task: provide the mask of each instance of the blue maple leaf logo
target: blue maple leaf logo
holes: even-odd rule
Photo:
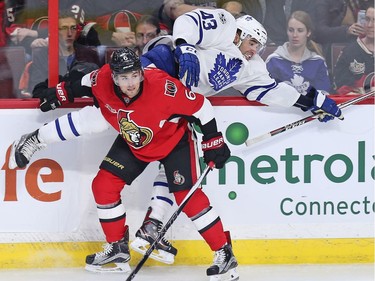
[[[233,82],[237,79],[236,75],[240,69],[242,64],[242,60],[237,58],[230,58],[227,64],[225,56],[221,53],[219,53],[215,60],[214,68],[208,73],[209,81],[215,91],[219,91],[224,87]]]

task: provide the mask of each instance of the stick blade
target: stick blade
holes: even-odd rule
[[[272,135],[270,133],[266,133],[266,134],[250,139],[246,140],[245,144],[247,147],[251,146],[255,144],[271,137]]]

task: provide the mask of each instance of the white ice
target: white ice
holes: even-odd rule
[[[239,266],[238,270],[241,281],[375,281],[374,264],[359,264],[357,265],[265,265]],[[97,274],[88,272],[81,268],[56,268],[54,269],[9,270],[0,270],[0,280],[5,281],[102,281],[125,281],[128,275],[125,273],[101,273]],[[133,281],[209,281],[205,273],[206,266],[169,266],[151,267],[147,266],[142,268],[135,277]]]

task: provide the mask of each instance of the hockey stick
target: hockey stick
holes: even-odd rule
[[[130,281],[134,279],[136,274],[140,270],[159,242],[176,219],[191,198],[194,193],[199,187],[204,179],[207,175],[214,167],[214,163],[210,162],[196,182],[185,197],[177,209],[159,232],[155,240],[150,246],[142,258],[127,278],[126,281]]]
[[[249,139],[245,142],[246,146],[250,146],[254,145],[254,144],[267,139],[284,132],[295,128],[310,122],[316,119],[320,116],[319,112],[318,114],[314,114],[306,117],[297,121],[293,122],[281,127],[264,134],[254,138],[250,139]],[[354,104],[355,104],[368,98],[374,95],[375,91],[374,90],[355,98],[342,103],[337,106],[341,109],[342,109]]]

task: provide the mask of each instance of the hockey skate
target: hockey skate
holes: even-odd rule
[[[233,254],[231,244],[227,244],[215,252],[214,261],[213,265],[207,269],[207,274],[210,278],[210,281],[232,281],[239,280],[239,276],[236,270],[238,264],[234,255]]]
[[[155,240],[160,230],[163,226],[162,222],[152,218],[148,218],[144,220],[143,224],[140,229],[136,233],[136,238],[130,245],[133,250],[143,255],[145,254],[149,247]],[[151,253],[150,258],[168,264],[174,264],[174,258],[177,253],[177,249],[173,247],[169,241],[163,237],[157,245],[155,250]]]
[[[28,164],[31,158],[35,152],[44,148],[47,146],[38,136],[38,130],[31,133],[21,136],[20,140],[13,142],[11,150],[9,160],[9,168],[12,169],[17,168],[15,167],[24,168]]]
[[[93,254],[86,257],[86,264],[85,269],[92,272],[128,272],[131,270],[129,265],[130,255],[128,243],[129,241],[129,233],[127,228],[124,238],[116,242],[111,243],[107,243],[103,245],[104,251]]]

